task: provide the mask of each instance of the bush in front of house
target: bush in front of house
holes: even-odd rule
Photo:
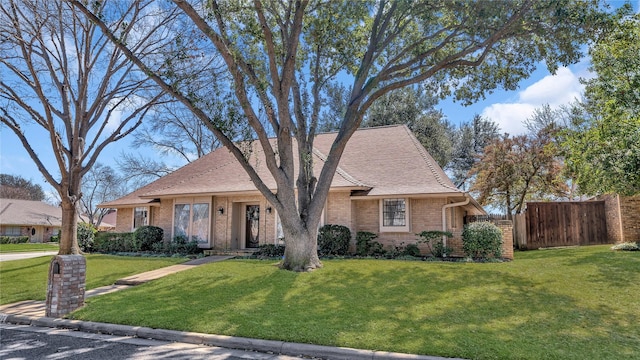
[[[95,237],[97,231],[91,224],[83,222],[78,222],[77,227],[77,238],[79,247],[82,252],[92,252],[94,247]]]
[[[465,225],[462,235],[463,246],[463,250],[466,255],[471,258],[484,260],[490,258],[500,258],[502,254],[502,232],[497,226],[490,222],[476,222]]]
[[[155,226],[141,226],[136,229],[133,234],[134,234],[135,247],[140,251],[153,251],[154,247],[154,244],[161,243],[163,242],[164,233],[162,228]]]
[[[0,244],[16,244],[25,243],[29,242],[29,237],[27,236],[0,236]]]
[[[348,254],[350,241],[351,241],[351,232],[347,226],[327,224],[321,227],[318,232],[317,244],[318,246],[318,253],[320,257],[331,256],[344,256]]]
[[[165,245],[165,244],[161,242],[153,244],[153,251],[159,253],[163,253],[173,255],[188,255],[197,254],[203,251],[200,249],[196,240],[188,240],[186,236],[179,235],[174,237],[174,238],[170,243]]]
[[[453,252],[452,248],[444,245],[442,238],[444,236],[450,238],[454,235],[451,232],[434,230],[429,231],[424,231],[415,235],[419,236],[418,243],[422,243],[426,244],[429,249],[430,253],[435,257],[439,257],[440,258],[449,256]]]
[[[133,233],[121,233],[99,232],[94,239],[93,250],[95,252],[106,253],[129,252],[137,251]]]
[[[377,234],[371,232],[365,231],[359,231],[356,235],[356,256],[383,256],[386,252],[383,247],[383,245],[375,240],[378,236]]]
[[[413,243],[405,245],[402,241],[399,245],[393,244],[389,246],[387,251],[383,254],[386,258],[391,259],[414,258],[421,257],[420,249],[417,244]]]
[[[260,259],[283,258],[285,250],[285,246],[281,245],[269,244],[264,244],[259,246],[258,250],[253,255],[253,257]]]

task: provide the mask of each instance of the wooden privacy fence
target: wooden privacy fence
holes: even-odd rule
[[[526,238],[523,238],[521,222],[515,226],[516,230],[522,232],[515,236],[519,249],[534,249],[546,247],[604,244],[608,244],[604,201],[589,201],[587,202],[528,202],[526,212],[524,213],[525,219]]]

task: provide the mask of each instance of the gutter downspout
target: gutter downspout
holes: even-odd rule
[[[447,204],[443,205],[442,210],[442,231],[445,232],[447,231],[446,216],[446,210],[453,207],[463,206],[468,204],[470,203],[470,199],[469,195],[465,193],[464,195],[466,199],[465,201],[456,203]],[[443,246],[446,247],[446,244],[447,236],[443,235],[442,238]]]

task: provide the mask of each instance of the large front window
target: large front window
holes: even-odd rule
[[[380,232],[405,232],[409,231],[409,228],[407,199],[403,198],[396,199],[382,199],[380,205],[380,213],[381,221]]]
[[[210,207],[209,203],[189,202],[191,203],[177,203],[174,207],[174,226],[173,237],[180,236],[184,237],[189,241],[193,240],[199,243],[208,243],[209,239]]]
[[[149,208],[147,207],[136,207],[134,210],[134,215],[133,228],[134,230],[138,228],[138,227],[145,226],[149,225]]]

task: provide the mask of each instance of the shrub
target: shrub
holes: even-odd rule
[[[322,226],[318,232],[318,252],[319,256],[343,256],[348,254],[350,239],[351,241],[351,231],[345,226],[328,224],[323,226]]]
[[[25,243],[29,242],[29,237],[27,236],[0,236],[0,244],[16,244]]]
[[[623,243],[617,244],[611,247],[611,250],[618,251],[620,250],[625,251],[640,251],[640,243],[632,242],[627,242]]]
[[[499,258],[502,254],[502,232],[497,226],[489,222],[475,222],[465,226],[462,236],[463,244],[463,250],[468,257],[482,259],[486,259],[490,257]]]
[[[444,235],[450,238],[454,235],[450,232],[433,230],[431,231],[423,231],[418,234],[419,238],[416,242],[426,244],[429,249],[430,253],[435,257],[445,257],[449,255],[453,252],[452,248],[444,245],[442,238]]]
[[[419,248],[416,244],[408,244],[405,246],[403,241],[399,245],[395,245],[395,243],[389,247],[389,250],[384,254],[386,258],[392,259],[406,257],[419,257],[421,256]]]
[[[57,235],[52,235],[49,240],[49,242],[58,243],[59,243],[60,238],[60,234],[61,232],[59,229],[56,234]]]
[[[137,250],[142,251],[152,251],[154,248],[154,244],[163,242],[163,238],[164,234],[162,228],[154,226],[142,226],[137,228],[134,232],[134,237],[135,243]]]
[[[182,254],[186,255],[191,254],[196,254],[202,251],[201,250],[198,245],[198,242],[195,240],[188,241],[188,239],[184,236],[180,235],[175,237],[165,250],[170,254]]]
[[[260,245],[258,251],[253,254],[255,258],[256,257],[260,259],[277,258],[281,258],[284,254],[285,250],[285,246],[281,245],[269,244],[264,244]]]
[[[408,256],[416,257],[420,257],[421,255],[420,250],[417,244],[413,243],[411,244],[407,244],[405,248],[404,247],[403,255]]]
[[[94,249],[94,242],[97,231],[91,224],[83,222],[79,222],[77,225],[77,238],[79,247],[81,251],[86,252],[92,252]]]
[[[356,255],[361,256],[377,256],[384,255],[386,251],[383,248],[382,244],[374,240],[379,235],[369,232],[365,231],[361,231],[356,234]]]
[[[135,251],[136,247],[135,245],[133,233],[119,233],[101,232],[96,235],[93,246],[95,252],[105,253],[126,252]]]

